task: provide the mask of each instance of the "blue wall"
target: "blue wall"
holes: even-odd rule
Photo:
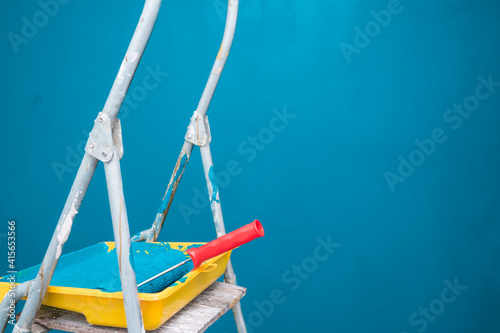
[[[219,172],[235,159],[240,167],[221,183],[221,198],[228,231],[259,218],[266,227],[266,237],[234,251],[233,259],[239,283],[249,289],[241,304],[252,332],[490,332],[499,331],[500,283],[500,176],[500,71],[498,39],[500,31],[500,4],[492,0],[425,0],[287,1],[241,0],[239,22],[231,56],[209,111],[214,161]],[[6,232],[8,218],[17,220],[17,266],[23,268],[40,263],[77,170],[74,166],[95,116],[102,108],[142,9],[142,1],[68,1],[45,23],[39,13],[43,9],[36,1],[1,1],[1,78],[0,233]],[[194,112],[222,38],[224,7],[223,0],[191,2],[164,1],[156,28],[134,79],[122,123],[125,148],[122,168],[131,229],[134,233],[151,225],[180,149],[190,115]],[[215,237],[209,207],[194,200],[196,191],[204,191],[201,159],[195,150],[160,238],[166,241],[207,241]],[[100,165],[63,252],[69,252],[113,238],[103,170]],[[23,17],[32,23],[34,14],[40,27],[24,40],[10,43],[13,33],[22,37]],[[232,316],[227,314],[210,331],[235,332]],[[142,81],[152,72],[158,71],[156,87],[146,91]],[[0,263],[1,272],[6,272],[6,246],[3,233]],[[197,211],[188,217],[180,211],[187,207]]]

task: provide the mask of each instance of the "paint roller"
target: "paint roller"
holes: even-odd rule
[[[246,225],[214,240],[199,247],[192,247],[185,251],[189,257],[181,261],[167,269],[153,276],[138,284],[139,292],[146,292],[153,293],[161,291],[181,278],[187,273],[193,269],[199,267],[203,262],[249,242],[256,238],[264,236],[264,230],[262,225],[257,219]],[[186,258],[184,252],[177,250],[170,250],[165,253],[169,255],[171,263],[172,258]]]

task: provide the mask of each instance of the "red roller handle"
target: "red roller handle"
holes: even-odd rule
[[[198,267],[202,262],[233,249],[239,246],[249,242],[256,238],[264,236],[264,230],[262,225],[258,220],[254,220],[253,222],[231,232],[204,245],[198,248],[192,248],[186,251],[190,256],[194,265],[194,268]]]

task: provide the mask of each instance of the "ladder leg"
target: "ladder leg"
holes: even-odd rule
[[[221,45],[198,105],[196,111],[202,118],[206,115],[213,96],[230,52],[234,37],[237,20],[239,4],[239,0],[228,0],[228,7],[226,24]],[[132,241],[156,241],[162,228],[165,219],[179,183],[183,172],[187,164],[187,160],[183,165],[182,160],[186,154],[188,159],[193,148],[193,142],[187,139],[184,144],[173,173],[152,227],[133,236]],[[182,166],[182,172],[179,173],[179,166]]]
[[[235,320],[237,328],[238,333],[247,333],[246,325],[244,319],[241,307],[241,303],[239,301],[233,308],[233,313]],[[237,285],[236,277],[233,269],[231,260],[229,260],[226,268],[225,277],[225,282],[228,283],[232,284]]]
[[[239,0],[228,0],[228,6],[226,24],[221,45],[207,82],[198,105],[197,111],[201,116],[205,116],[217,86],[231,49],[235,33],[239,4]]]
[[[218,187],[213,165],[212,157],[209,142],[205,146],[201,146],[200,149],[208,191],[212,213],[217,235],[218,238],[226,234],[220,202]],[[247,332],[241,308],[240,301],[233,308],[233,312],[237,327],[239,333],[245,333]],[[225,273],[225,283],[236,284],[236,277],[233,270],[231,260],[229,260]]]
[[[25,304],[24,309],[14,329],[14,332],[30,332],[33,321],[44,297],[65,243],[70,233],[74,219],[84,197],[97,165],[98,160],[87,153],[84,156],[60,217],[55,231],[53,235],[37,276],[34,280],[31,281],[27,300]]]
[[[131,240],[134,242],[139,242],[143,241],[150,242],[156,242],[160,233],[172,202],[179,184],[182,178],[182,176],[186,168],[194,145],[191,142],[185,141],[182,148],[169,182],[168,186],[156,215],[153,225],[149,228],[134,235]]]
[[[134,75],[145,49],[154,28],[161,5],[161,0],[146,0],[141,16],[126,53],[112,87],[109,95],[102,111],[113,120],[118,114],[122,105]]]
[[[8,320],[9,322],[10,314],[11,304],[17,304],[17,302],[28,294],[28,285],[33,281],[28,281],[23,283],[16,286],[13,292],[9,291],[2,300],[0,304],[0,311],[2,311],[2,315],[0,317],[0,329],[2,332],[5,330]]]
[[[51,279],[63,247],[71,230],[72,224],[96,167],[98,160],[87,152],[83,159],[62,213],[38,274],[32,282],[24,309],[14,330],[16,332],[29,332],[36,314],[39,308]],[[142,14],[129,46],[128,50],[104,107],[103,112],[114,120],[122,104],[138,64],[154,27],[162,0],[146,0]],[[8,316],[7,312],[2,311],[1,316]]]
[[[112,159],[108,162],[104,163],[107,186],[111,212],[116,249],[118,260],[126,317],[128,332],[144,332],[143,322],[138,293],[135,273],[133,267],[133,258],[130,254],[130,248],[131,244],[128,219],[126,210],[120,166],[119,155],[115,146],[115,152]]]

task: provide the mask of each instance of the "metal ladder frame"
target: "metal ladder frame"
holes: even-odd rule
[[[217,183],[213,170],[213,163],[210,148],[211,135],[206,114],[229,54],[234,36],[237,20],[239,0],[228,0],[227,18],[222,43],[198,106],[191,119],[179,157],[152,227],[135,235],[131,240],[124,196],[120,165],[123,150],[120,121],[117,117],[131,82],[154,27],[160,8],[161,0],[146,0],[140,19],[112,87],[103,109],[96,118],[85,149],[85,153],[37,276],[33,280],[17,285],[13,293],[7,293],[0,303],[0,327],[4,332],[9,316],[9,304],[16,303],[23,297],[27,297],[25,306],[13,332],[30,332],[37,312],[40,307],[78,211],[99,161],[103,162],[104,166],[122,286],[128,332],[144,332],[144,328],[138,295],[137,284],[133,264],[129,259],[131,241],[140,241],[155,242],[158,237],[178,186],[188,162],[194,145],[199,145],[217,237],[224,235],[225,231]],[[246,333],[246,328],[239,301],[233,310],[238,332]],[[230,260],[225,271],[225,283],[236,284],[236,278]]]

